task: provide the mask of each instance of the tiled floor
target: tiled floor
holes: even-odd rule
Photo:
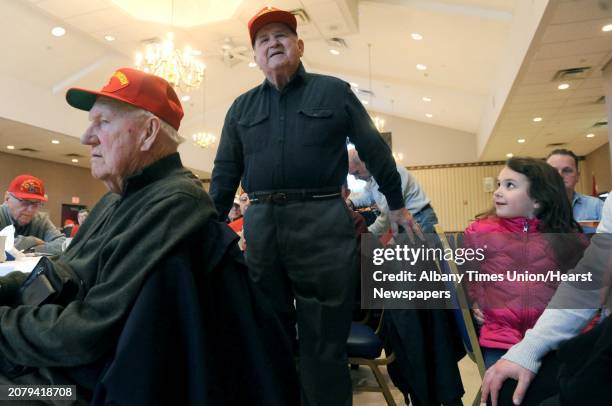
[[[464,405],[471,405],[480,385],[480,377],[476,365],[466,356],[460,361],[459,366],[464,388],[466,392],[462,400]],[[353,402],[354,406],[385,406],[386,404],[382,393],[366,392],[360,392],[354,391]],[[358,384],[362,384],[366,382],[370,385],[375,385],[376,381],[369,368],[362,366],[357,370],[351,370],[351,376],[354,388]],[[394,387],[389,378],[385,368],[383,368],[383,372],[391,389],[395,401],[398,406],[405,405],[403,396],[399,390]]]

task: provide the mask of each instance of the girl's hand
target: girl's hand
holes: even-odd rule
[[[484,320],[485,320],[483,312],[480,310],[477,304],[474,304],[473,309],[472,307],[472,312],[476,321],[478,325],[480,325],[484,324]]]

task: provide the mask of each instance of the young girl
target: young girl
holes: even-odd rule
[[[557,270],[566,271],[574,266],[584,248],[585,240],[579,235],[580,227],[573,219],[571,206],[566,194],[562,179],[554,168],[542,161],[528,158],[511,158],[498,176],[498,187],[493,196],[494,208],[478,217],[465,231],[465,245],[475,248],[484,248],[485,258],[479,265],[479,274],[495,274],[504,280],[469,283],[468,289],[473,305],[474,316],[481,327],[479,340],[487,369],[493,364],[513,345],[520,341],[528,329],[532,328],[556,290],[558,282],[529,281],[517,280],[519,276],[542,274]]]

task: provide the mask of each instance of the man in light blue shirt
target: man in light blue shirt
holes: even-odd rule
[[[366,185],[362,193],[357,196],[352,194],[349,198],[353,204],[359,206],[371,204],[372,201],[376,203],[381,213],[377,218],[373,224],[368,227],[368,231],[377,235],[381,235],[388,231],[390,227],[390,222],[388,218],[389,208],[385,196],[379,191],[379,187],[377,183],[371,175],[355,149],[349,149],[348,153],[349,157],[349,173],[358,179],[366,181]],[[438,220],[434,211],[430,204],[430,200],[417,182],[416,178],[400,165],[395,165],[401,179],[402,191],[402,195],[406,209],[410,212],[424,233],[435,233],[433,225],[437,224]]]
[[[574,217],[576,221],[600,221],[602,212],[603,202],[598,198],[581,194],[575,191],[575,187],[579,180],[580,174],[578,170],[578,158],[571,150],[563,149],[555,149],[547,156],[547,163],[557,169],[563,179],[569,199],[572,205]]]

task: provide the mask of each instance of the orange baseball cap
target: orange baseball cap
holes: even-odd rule
[[[180,102],[176,93],[170,84],[163,78],[132,68],[119,68],[111,77],[108,82],[99,92],[80,88],[70,88],[66,94],[66,100],[73,107],[87,111],[91,110],[98,97],[102,96],[117,100],[148,111],[154,114],[178,130],[184,113]]]
[[[49,199],[45,196],[44,183],[39,178],[26,174],[18,176],[12,180],[7,191],[18,199],[37,200],[45,202]]]
[[[248,24],[249,33],[252,45],[254,44],[256,33],[264,26],[271,23],[282,23],[286,25],[296,34],[297,22],[295,16],[289,12],[274,7],[268,6],[265,7],[252,17]]]

